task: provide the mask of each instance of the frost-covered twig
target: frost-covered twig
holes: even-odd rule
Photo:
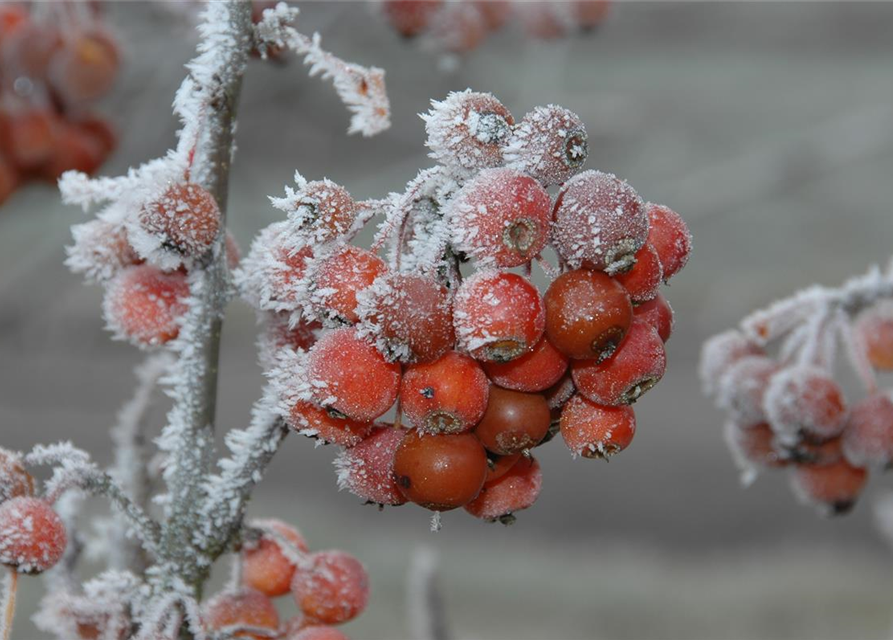
[[[0,639],[5,640],[9,640],[16,607],[16,599],[18,580],[18,571],[13,567],[6,567],[0,599],[0,605],[2,605],[3,613],[2,618],[0,618]]]
[[[148,357],[135,371],[138,380],[138,384],[133,396],[119,411],[117,423],[110,434],[115,447],[114,461],[110,474],[125,493],[141,508],[147,509],[151,483],[147,469],[150,455],[144,431],[145,415],[150,406],[154,390],[160,378],[174,362],[170,353],[162,352]],[[147,559],[140,546],[134,543],[128,535],[128,526],[116,519],[112,524],[112,538],[110,566],[119,569],[127,568],[138,575],[144,571]]]
[[[224,550],[227,542],[240,526],[249,495],[253,487],[262,480],[264,471],[287,434],[288,429],[276,408],[274,395],[268,388],[263,398],[253,407],[251,424],[247,429],[230,431],[225,439],[232,455],[219,461],[220,472],[209,477],[204,485],[207,500],[202,508],[196,533],[203,538],[208,551],[218,554]]]
[[[344,61],[321,48],[321,37],[317,32],[311,38],[300,33],[291,26],[298,14],[298,9],[289,7],[284,3],[280,3],[275,7],[264,11],[263,18],[255,27],[256,36],[262,49],[271,46],[288,48],[303,56],[306,64],[310,65],[310,76],[321,74],[324,79],[332,79],[335,90],[352,115],[348,133],[360,133],[365,136],[372,136],[385,130],[390,126],[390,108],[384,81],[384,70],[376,67],[365,67]]]
[[[69,441],[46,446],[38,445],[25,458],[27,465],[54,465],[53,475],[46,485],[47,499],[52,502],[56,500],[66,491],[77,488],[96,496],[106,496],[128,521],[147,550],[154,555],[158,554],[159,532],[159,525],[152,519],[122,491],[109,474],[102,472],[84,451],[77,449]]]
[[[437,581],[438,571],[438,556],[430,547],[422,546],[414,550],[410,564],[407,580],[407,599],[409,636],[417,640],[448,640],[450,636],[447,626],[443,598]]]

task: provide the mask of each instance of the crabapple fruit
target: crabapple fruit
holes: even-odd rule
[[[371,503],[396,506],[404,504],[406,500],[396,483],[393,471],[395,453],[407,431],[388,425],[380,425],[375,427],[370,434],[357,444],[341,452],[335,461],[339,489],[347,489],[355,495]]]
[[[136,344],[143,346],[155,346],[162,345],[177,337],[180,327],[180,318],[186,313],[189,288],[185,274],[181,272],[165,273],[150,265],[145,264],[124,268],[109,282],[103,303],[106,318],[110,327]]]
[[[41,573],[57,564],[65,551],[68,541],[64,523],[48,502],[44,500],[24,495],[5,500],[0,506],[0,563],[14,568],[21,573]]]
[[[550,410],[543,395],[528,393],[493,387],[490,392],[486,411],[475,429],[474,433],[487,450],[498,455],[509,455],[522,452],[533,448],[542,440],[549,428],[550,420]]]
[[[311,554],[305,563],[298,566],[295,572],[291,588],[295,601],[310,622],[326,624],[339,624],[353,619],[365,609],[369,596],[368,576],[362,563],[354,557],[342,551],[330,550]]]
[[[594,403],[582,396],[578,395],[571,398],[562,410],[560,422],[560,432],[566,444],[573,454],[589,458],[608,458],[627,448],[631,442],[635,433],[636,421],[632,408],[626,405],[615,407],[602,406]]]
[[[511,523],[512,514],[532,506],[540,494],[542,483],[542,476],[539,464],[534,457],[521,459],[502,476],[485,484],[477,498],[464,506],[465,510],[475,517],[492,521],[501,520],[506,523]]]
[[[568,358],[557,349],[544,337],[534,346],[532,350],[515,359],[505,363],[497,362],[487,362],[483,363],[484,370],[491,381],[504,388],[518,391],[531,392],[544,391],[559,381],[567,369],[568,365]]]
[[[242,582],[245,587],[253,588],[269,597],[277,597],[288,593],[296,566],[281,549],[280,542],[273,537],[263,534],[253,545],[245,544],[241,550]],[[249,524],[254,527],[273,529],[280,536],[289,542],[301,552],[307,553],[309,548],[304,538],[297,529],[279,520],[272,519],[264,521],[256,521]]]

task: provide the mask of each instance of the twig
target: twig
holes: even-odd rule
[[[5,584],[2,599],[4,606],[4,614],[0,628],[0,637],[3,640],[9,640],[16,607],[16,599],[18,580],[18,571],[13,567],[7,567]]]

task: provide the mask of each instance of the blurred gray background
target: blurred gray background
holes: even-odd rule
[[[571,459],[560,441],[539,451],[545,480],[540,502],[509,528],[478,522],[462,512],[445,514],[443,531],[430,533],[427,513],[411,506],[379,512],[336,490],[331,462],[335,451],[293,436],[279,452],[251,508],[255,515],[274,516],[299,524],[315,548],[343,546],[368,563],[374,591],[368,612],[346,628],[355,640],[407,639],[404,581],[413,548],[429,544],[441,554],[441,577],[453,634],[463,639],[728,638],[890,638],[893,595],[893,555],[873,526],[871,507],[886,481],[877,477],[851,517],[829,521],[796,504],[783,473],[769,474],[744,491],[721,436],[721,415],[701,395],[695,373],[700,342],[754,309],[812,282],[835,284],[890,256],[893,233],[893,3],[638,3],[617,5],[599,33],[550,43],[531,41],[516,28],[493,35],[452,72],[439,71],[437,57],[399,39],[368,6],[353,2],[302,3],[301,29],[322,31],[324,45],[348,60],[386,68],[394,128],[375,139],[344,136],[349,119],[328,83],[309,78],[297,59],[284,66],[253,63],[246,81],[231,192],[230,226],[245,249],[256,230],[279,218],[265,196],[280,193],[298,167],[307,178],[332,177],[361,199],[399,190],[427,161],[421,119],[429,100],[466,87],[493,92],[519,117],[536,105],[556,102],[580,114],[590,131],[590,166],[627,178],[643,197],[668,204],[684,215],[694,235],[694,258],[667,293],[678,315],[667,377],[636,407],[640,429],[633,447],[609,463]],[[86,287],[62,266],[69,225],[85,218],[78,209],[62,207],[49,186],[28,186],[0,208],[0,419],[2,446],[18,449],[65,437],[91,450],[101,462],[111,458],[107,430],[134,383],[130,371],[143,355],[123,343],[112,342],[102,328],[99,287]],[[109,16],[126,48],[123,75],[104,108],[121,131],[121,146],[102,171],[111,175],[159,154],[172,144],[175,127],[169,106],[195,42],[181,15],[156,5],[135,2],[109,5]],[[254,316],[237,301],[229,309],[224,334],[220,402],[221,430],[244,425],[262,383],[254,346]],[[40,638],[27,619],[41,591],[39,580],[26,580],[14,638]],[[159,428],[167,406],[159,402],[154,415]]]

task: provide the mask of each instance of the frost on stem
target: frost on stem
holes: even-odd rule
[[[878,325],[866,326],[859,319],[889,304],[893,294],[893,263],[885,270],[876,267],[836,288],[814,285],[743,318],[739,331],[726,331],[706,341],[702,350],[700,372],[706,394],[714,397],[719,407],[728,410],[732,420],[726,428],[728,446],[749,481],[763,468],[792,467],[793,487],[798,496],[824,514],[843,514],[854,504],[865,483],[868,466],[886,467],[893,450],[893,413],[875,371],[884,367],[871,345],[884,344]],[[851,370],[862,383],[866,398],[846,400],[840,384],[834,379],[837,352],[841,347]]]
[[[309,75],[314,76],[320,73],[324,79],[331,79],[337,93],[352,115],[348,134],[359,133],[365,136],[372,136],[385,130],[390,126],[390,108],[384,81],[384,70],[376,67],[365,67],[344,61],[321,48],[321,36],[316,32],[311,38],[301,34],[291,26],[298,16],[298,9],[289,7],[284,3],[279,3],[276,7],[264,10],[262,19],[255,27],[255,34],[261,45],[261,49],[286,47],[303,56],[306,64],[310,66]]]

